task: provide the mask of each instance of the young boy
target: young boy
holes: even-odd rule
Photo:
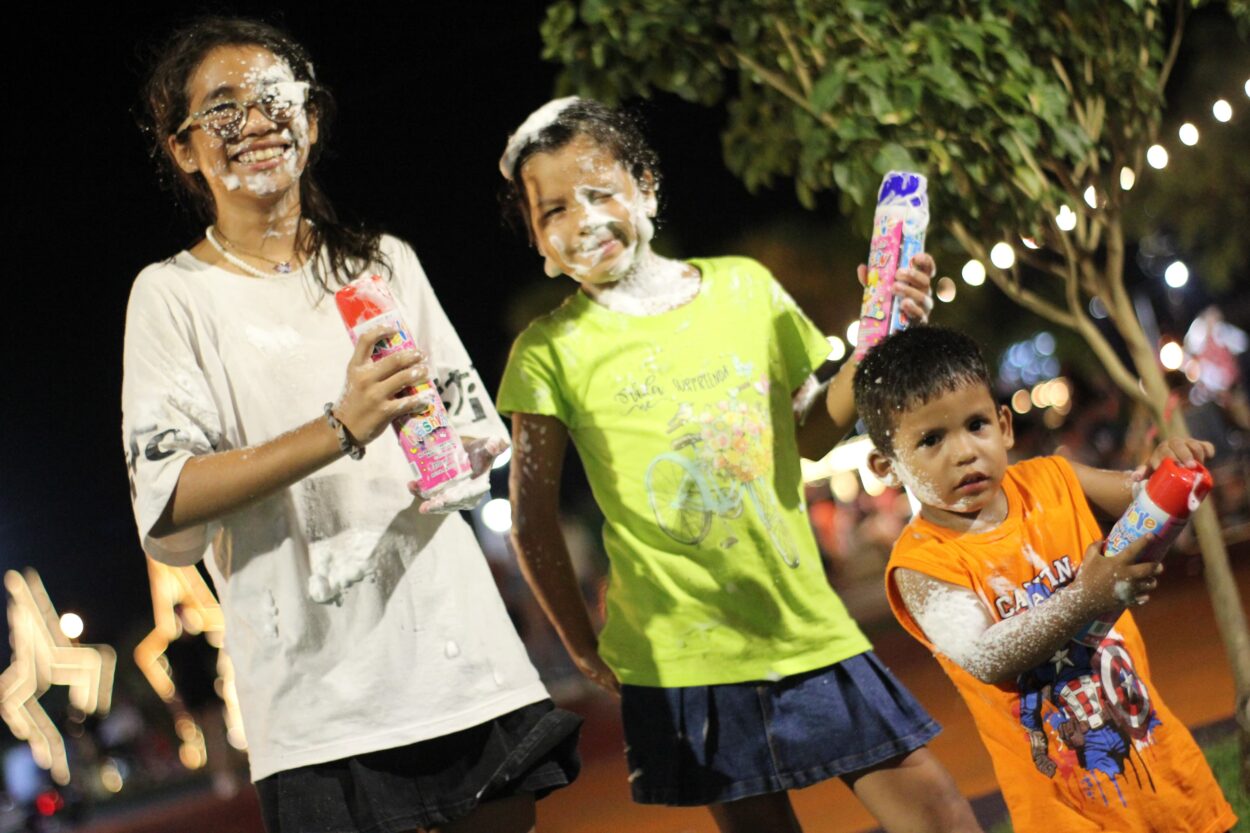
[[[1089,503],[1115,518],[1131,503],[1134,483],[1169,456],[1186,465],[1212,454],[1210,443],[1175,439],[1158,446],[1146,465],[1133,474],[1097,470],[1053,456],[1007,465],[1013,439],[1010,409],[995,404],[987,368],[975,343],[961,334],[936,327],[920,327],[889,337],[866,356],[855,378],[855,402],[875,445],[868,464],[887,484],[905,484],[923,506],[896,544],[885,574],[889,601],[902,626],[933,651],[972,712],[1018,831],[1184,831],[1214,833],[1231,829],[1237,820],[1187,729],[1166,708],[1151,682],[1142,638],[1130,613],[1123,613],[1107,636],[1089,646],[1076,640],[1085,624],[1102,614],[1145,602],[1163,566],[1132,563],[1148,539],[1144,538],[1114,558],[1100,555],[1101,533]]]

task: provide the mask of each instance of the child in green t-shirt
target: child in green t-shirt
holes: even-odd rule
[[[889,831],[977,831],[969,806],[925,744],[939,728],[880,662],[826,580],[803,505],[796,426],[820,389],[813,375],[829,351],[826,339],[762,265],[745,258],[668,260],[650,249],[659,184],[658,162],[633,120],[596,102],[573,98],[550,101],[512,135],[500,164],[514,204],[550,275],[567,274],[582,287],[555,311],[533,322],[515,343],[499,392],[499,410],[512,415],[514,439],[511,484],[514,541],[523,571],[579,669],[602,688],[620,693],[633,798],[642,803],[709,806],[721,830],[799,830],[786,790],[840,776]],[[560,467],[571,436],[605,519],[604,541],[611,565],[604,631],[596,637],[557,524]],[[898,287],[910,319],[927,318],[933,261],[923,254],[899,274]],[[850,361],[831,382],[826,396],[827,412],[841,434],[854,422]]]

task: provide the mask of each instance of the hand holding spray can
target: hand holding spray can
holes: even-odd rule
[[[431,379],[418,385],[405,387],[397,396],[410,396],[428,391],[433,401],[423,409],[397,417],[392,423],[405,456],[413,467],[421,493],[427,498],[471,474],[470,461]],[[373,362],[402,349],[416,350],[410,331],[401,319],[395,300],[387,285],[379,275],[372,275],[355,280],[335,293],[336,304],[354,345],[368,329],[384,324],[396,332],[374,346],[371,357]]]
[[[1152,534],[1156,537],[1138,556],[1137,562],[1161,562],[1192,514],[1212,488],[1213,480],[1207,469],[1196,462],[1193,468],[1187,468],[1171,458],[1165,458],[1139,491],[1125,512],[1113,527],[1105,542],[1102,555],[1109,557],[1118,554],[1143,535]],[[1091,647],[1099,644],[1120,616],[1118,612],[1103,615],[1086,626],[1074,639]]]
[[[907,268],[914,256],[924,250],[924,240],[929,218],[926,177],[917,173],[893,171],[884,177],[879,193],[873,224],[872,236],[855,354],[858,359],[890,333],[906,328],[908,322],[901,308],[901,299],[893,294],[895,275],[899,268]]]

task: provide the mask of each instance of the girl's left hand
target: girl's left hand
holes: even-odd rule
[[[1183,466],[1192,468],[1197,464],[1201,464],[1214,455],[1214,445],[1209,442],[1188,438],[1171,438],[1158,445],[1146,463],[1138,467],[1132,474],[1133,481],[1140,481],[1157,468],[1165,458],[1174,459]]]
[[[928,253],[920,253],[913,257],[910,265],[896,271],[893,293],[902,299],[902,310],[911,324],[926,324],[934,305],[931,288],[932,279],[936,272],[935,261]],[[867,267],[861,263],[856,272],[861,285],[867,282]]]
[[[507,441],[498,437],[465,439],[465,449],[471,465],[470,479],[453,485],[434,497],[426,500],[417,508],[422,514],[442,514],[474,508],[489,491],[490,487],[489,479],[481,476],[489,472],[495,459],[511,447]],[[409,491],[420,500],[426,498],[415,480],[408,483]]]

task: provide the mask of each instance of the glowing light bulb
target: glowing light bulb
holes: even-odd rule
[[[1146,157],[1148,163],[1154,168],[1160,170],[1164,169],[1168,163],[1168,153],[1161,145],[1155,144],[1148,149]]]
[[[1179,137],[1183,144],[1190,146],[1196,145],[1199,139],[1199,132],[1196,126],[1192,123],[1186,122],[1180,126],[1178,133]]]
[[[1092,208],[1097,208],[1098,206],[1096,190],[1092,184],[1085,191],[1083,195],[1085,203]]]
[[[1063,205],[1056,217],[1056,223],[1059,228],[1064,231],[1071,231],[1077,225],[1077,217],[1074,211],[1068,205]]]
[[[512,510],[508,500],[501,498],[497,498],[489,501],[482,507],[481,514],[482,521],[488,528],[497,533],[502,534],[511,529],[512,523]]]
[[[827,340],[830,346],[830,353],[826,359],[830,361],[838,361],[845,357],[847,350],[845,342],[840,338],[836,336],[828,336]]]
[[[1217,121],[1225,123],[1231,120],[1232,116],[1232,109],[1231,105],[1227,100],[1219,99],[1213,105],[1212,110],[1213,114]]]
[[[1000,269],[1009,269],[1015,262],[1015,256],[1014,251],[1008,242],[998,242],[992,249],[990,253],[991,262]]]
[[[957,288],[955,282],[949,277],[943,276],[938,280],[935,294],[938,300],[945,303],[953,301],[957,293]]]
[[[1127,191],[1132,189],[1135,183],[1135,174],[1133,170],[1127,167],[1122,167],[1120,174],[1120,186],[1122,190]]]
[[[973,259],[967,262],[962,269],[961,274],[964,281],[971,286],[979,286],[984,283],[986,276],[986,271],[984,266],[979,260]]]
[[[1036,250],[1040,248],[1039,244],[1036,242],[1034,238],[1022,236],[1020,238],[1023,245],[1027,248],[1032,250]]]
[[[492,462],[491,468],[495,470],[499,469],[505,466],[510,462],[512,455],[512,450],[510,446]]]
[[[1161,364],[1168,370],[1177,370],[1182,366],[1184,355],[1183,349],[1179,343],[1170,341],[1163,344],[1160,349],[1159,356]]]
[[[1164,279],[1168,286],[1178,289],[1186,285],[1189,279],[1189,271],[1186,265],[1181,261],[1175,261],[1165,269]]]
[[[60,618],[60,627],[63,634],[70,639],[75,639],[82,635],[84,628],[84,623],[81,617],[73,613],[65,613]]]

